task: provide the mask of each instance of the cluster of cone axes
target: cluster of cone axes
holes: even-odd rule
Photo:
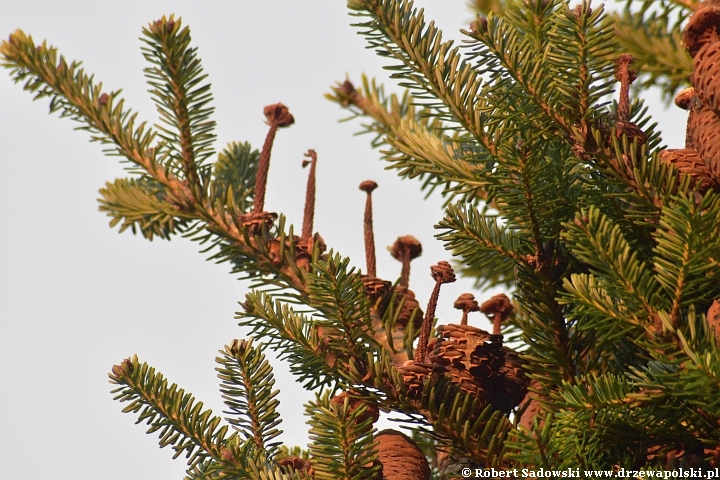
[[[523,373],[519,356],[502,342],[501,325],[513,312],[511,301],[505,294],[498,294],[480,305],[471,293],[460,294],[453,306],[463,312],[460,324],[437,326],[438,337],[430,338],[441,285],[455,281],[456,277],[450,264],[444,260],[431,267],[431,276],[436,281],[424,315],[413,292],[409,289],[410,263],[422,253],[421,243],[412,236],[400,236],[390,249],[391,255],[402,263],[401,277],[397,285],[377,277],[372,207],[372,192],[379,186],[373,180],[366,180],[358,186],[366,195],[364,218],[364,237],[366,261],[366,273],[360,276],[370,305],[373,328],[368,333],[386,347],[406,385],[409,399],[419,400],[426,382],[444,376],[478,399],[481,408],[489,404],[508,413],[526,397],[529,380]],[[301,236],[290,239],[269,239],[264,249],[257,245],[246,245],[265,252],[274,266],[282,271],[298,288],[304,287],[303,275],[299,275],[299,268],[309,272],[313,255],[324,259],[325,244],[321,236],[312,232],[315,201],[316,152],[310,149],[302,166],[310,166],[307,184],[303,223]],[[251,242],[258,243],[263,230],[267,231],[278,215],[263,211],[271,148],[278,128],[291,126],[295,120],[284,104],[265,106],[264,113],[270,128],[259,159],[253,210],[240,216],[239,223],[253,235]],[[376,435],[378,454],[382,466],[381,479],[429,479],[430,467],[425,456],[410,438],[396,430],[384,430]],[[379,408],[353,391],[340,393],[332,399],[334,403],[350,402],[351,410],[365,404],[367,413],[357,421],[378,420]],[[481,311],[493,320],[493,334],[468,325],[468,313]],[[419,340],[412,359],[402,345],[406,329],[419,330]],[[312,473],[311,463],[294,456],[281,460],[282,465]],[[388,308],[394,308],[396,313],[392,338],[388,339],[382,319]],[[290,266],[283,252],[290,252],[295,261]],[[334,356],[327,361],[335,362]]]
[[[376,261],[372,217],[372,193],[379,185],[368,179],[358,187],[367,194],[364,217],[364,236],[367,272],[361,277],[370,306],[372,328],[366,332],[387,350],[406,386],[407,401],[419,403],[424,387],[444,377],[477,399],[480,407],[490,405],[507,414],[520,405],[520,425],[529,426],[539,410],[539,401],[529,392],[530,380],[523,372],[521,360],[516,352],[503,345],[501,325],[514,311],[507,295],[499,294],[480,305],[470,293],[461,294],[453,305],[462,312],[461,323],[436,326],[437,337],[430,337],[441,284],[455,282],[455,275],[450,263],[442,261],[430,268],[435,284],[424,315],[414,294],[409,288],[410,262],[422,253],[421,243],[412,236],[400,236],[391,248],[391,255],[402,263],[401,279],[396,285],[376,277]],[[720,6],[699,9],[688,22],[683,40],[694,61],[691,82],[693,87],[680,93],[676,99],[677,105],[690,111],[685,149],[661,151],[661,160],[674,165],[703,191],[710,189],[720,191]],[[315,200],[316,151],[308,150],[303,166],[310,165],[301,237],[269,238],[267,234],[278,214],[263,211],[271,149],[278,129],[292,125],[295,121],[285,105],[277,104],[265,107],[264,113],[270,128],[261,151],[256,178],[253,211],[244,214],[226,217],[224,223],[242,248],[271,263],[298,291],[308,290],[303,272],[309,272],[313,258],[325,259],[326,246],[321,236],[312,232]],[[431,470],[426,457],[411,439],[398,431],[384,429],[375,438],[382,470],[377,477],[391,480],[429,480]],[[629,87],[636,75],[628,69],[633,57],[623,53],[617,63],[616,78],[622,84],[614,133],[640,145],[647,142],[647,135],[629,120]],[[357,421],[378,420],[379,407],[352,390],[338,395],[331,402],[349,405],[353,410],[365,404],[367,412]],[[347,81],[335,90],[344,99],[362,109],[367,100]],[[468,314],[477,311],[485,313],[493,322],[493,334],[468,325]],[[288,457],[279,462],[290,469],[302,470],[313,477],[311,462],[295,457]],[[720,337],[720,302],[716,300],[708,312],[707,319],[716,336]],[[406,333],[413,335],[419,328],[419,340],[412,359],[404,347]],[[395,314],[390,339],[383,318],[390,307]],[[132,367],[127,359],[123,367],[117,366],[112,370],[117,373]],[[451,462],[450,456],[438,453],[438,462]],[[329,354],[325,359],[332,365],[338,360]],[[576,154],[585,155],[585,148],[578,148]],[[369,372],[364,379],[373,387]],[[482,28],[476,21],[471,28]],[[432,465],[442,471],[443,465]]]

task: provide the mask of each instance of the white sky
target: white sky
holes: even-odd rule
[[[157,448],[157,435],[147,435],[110,395],[106,374],[112,366],[135,352],[218,414],[223,410],[215,370],[214,355],[223,345],[243,336],[233,316],[248,287],[228,275],[229,267],[206,262],[195,244],[181,238],[151,242],[107,227],[109,219],[97,211],[98,188],[124,173],[116,158],[103,157],[100,145],[88,143],[88,134],[74,131],[72,122],[48,115],[48,100],[35,102],[3,73],[0,77],[0,156],[3,168],[0,183],[0,319],[0,478],[135,479],[183,478],[185,462],[171,459],[172,450]],[[400,235],[412,234],[423,242],[424,255],[413,263],[412,287],[424,305],[432,287],[428,266],[450,257],[433,238],[433,225],[443,216],[438,196],[424,202],[417,182],[402,182],[379,161],[379,154],[369,148],[370,136],[355,137],[358,123],[336,123],[345,113],[322,97],[331,84],[347,75],[357,82],[362,72],[383,78],[385,61],[366,49],[340,0],[205,2],[175,1],[0,1],[0,36],[21,28],[39,41],[46,38],[71,60],[80,60],[109,89],[123,88],[127,104],[152,124],[158,119],[143,78],[144,61],[139,51],[141,27],[165,14],[176,13],[190,26],[214,92],[219,150],[231,141],[249,141],[259,149],[266,132],[261,109],[269,103],[284,102],[295,116],[297,125],[278,134],[272,159],[266,204],[268,210],[284,212],[295,225],[301,225],[306,173],[299,165],[309,147],[318,150],[318,192],[315,227],[330,244],[363,268],[362,215],[365,194],[356,189],[361,180],[374,179],[381,185],[374,194],[378,275],[391,280],[399,276],[400,266],[384,249]],[[282,439],[290,445],[306,444],[302,403],[311,396],[294,383],[284,364],[275,361],[277,384],[281,389]],[[453,37],[471,18],[463,0],[417,0],[441,28]],[[437,315],[444,324],[460,318],[451,304],[460,292],[472,291],[471,282],[463,280],[443,288]],[[685,117],[680,111],[662,112],[655,94],[653,104],[661,125],[678,129],[664,139],[672,147],[682,147]]]

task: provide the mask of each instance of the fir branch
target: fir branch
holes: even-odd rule
[[[433,23],[425,24],[423,9],[415,10],[413,0],[350,0],[347,6],[359,16],[369,16],[370,20],[356,25],[367,38],[370,47],[376,49],[378,55],[390,58],[397,63],[390,68],[396,72],[391,76],[402,80],[401,85],[410,89],[415,100],[434,110],[438,118],[445,122],[456,123],[472,135],[476,141],[490,153],[494,152],[494,145],[484,132],[482,120],[476,109],[484,100],[478,95],[481,85],[480,76],[460,55],[457,47],[453,48],[453,41],[442,42],[442,34]]]
[[[213,131],[216,123],[209,119],[214,110],[210,105],[212,98],[209,83],[202,83],[207,77],[202,71],[202,65],[197,56],[197,48],[190,48],[191,37],[189,27],[182,28],[181,19],[176,20],[171,16],[152,23],[143,30],[145,46],[142,50],[145,59],[153,66],[145,69],[145,74],[152,89],[150,91],[155,102],[162,121],[168,127],[157,126],[161,136],[172,151],[173,161],[180,163],[182,176],[187,179],[196,199],[200,198],[203,184],[206,180],[207,172],[198,172],[204,161],[215,153],[212,147],[215,137]]]
[[[109,382],[120,386],[112,391],[115,400],[131,403],[123,409],[124,413],[139,413],[137,423],[144,422],[150,426],[147,433],[154,433],[159,431],[161,448],[171,446],[175,451],[174,459],[184,453],[191,467],[209,458],[224,464],[226,468],[231,467],[234,459],[226,454],[227,447],[235,443],[236,434],[227,435],[228,426],[221,426],[221,418],[212,416],[211,410],[203,410],[203,402],[196,402],[193,396],[173,384],[169,387],[166,379],[146,363],[140,364],[136,356],[114,367]]]
[[[362,133],[376,134],[371,144],[376,147],[383,145],[388,147],[380,152],[384,159],[404,178],[417,178],[423,182],[423,189],[429,188],[428,195],[438,187],[442,187],[442,195],[457,195],[464,199],[486,198],[484,188],[488,182],[486,178],[490,170],[475,149],[456,135],[449,136],[447,129],[439,119],[430,115],[426,109],[416,109],[407,90],[401,98],[394,94],[386,96],[383,88],[363,75],[362,88],[358,90],[348,81],[333,88],[333,94],[327,94],[327,98],[349,109],[355,117],[370,118],[372,123],[363,125]]]
[[[165,200],[165,187],[147,178],[138,179],[118,179],[112,183],[106,183],[106,188],[100,189],[102,198],[98,200],[100,204],[99,210],[106,212],[111,219],[110,228],[122,222],[118,233],[130,228],[134,235],[139,230],[144,237],[151,241],[155,236],[170,240],[172,234],[181,233],[192,227],[193,217],[180,211],[172,204]]]
[[[680,310],[692,304],[709,304],[720,292],[718,281],[720,277],[717,267],[717,261],[720,257],[720,243],[718,239],[720,232],[720,196],[710,191],[698,202],[694,196],[679,195],[671,208],[663,209],[660,219],[660,224],[656,234],[656,241],[654,263],[655,278],[667,295],[671,299],[670,314],[673,323],[676,327],[680,319]]]
[[[170,188],[175,200],[182,205],[186,199],[182,197],[183,189],[181,183],[157,161],[165,155],[165,147],[161,144],[151,148],[157,134],[143,123],[136,125],[137,114],[124,108],[124,101],[119,98],[119,91],[104,93],[102,83],[96,84],[93,76],[88,75],[78,62],[68,63],[63,56],[58,56],[57,49],[44,44],[37,46],[31,37],[19,30],[0,45],[3,66],[11,70],[11,76],[16,83],[24,82],[24,89],[35,94],[35,99],[50,98],[50,112],[60,112],[60,116],[69,118],[82,124],[78,129],[90,132],[92,141],[113,146],[105,152],[122,156],[142,169],[162,184]]]
[[[376,445],[373,436],[375,430],[372,426],[372,418],[361,419],[368,409],[364,404],[352,409],[347,396],[342,404],[331,402],[327,391],[322,397],[318,396],[315,402],[311,402],[306,405],[306,412],[310,419],[310,443],[309,448],[316,480],[360,480],[376,478],[381,469],[377,456]]]
[[[250,144],[246,142],[241,143],[231,142],[223,151],[219,153],[217,161],[213,165],[213,180],[210,185],[208,197],[212,203],[220,202],[226,205],[230,205],[239,211],[245,213],[250,211],[254,199],[255,179],[257,172],[260,154],[258,150],[253,150]]]
[[[591,272],[604,278],[606,288],[612,288],[610,294],[622,298],[627,308],[634,312],[643,311],[646,318],[653,318],[658,306],[656,294],[659,286],[653,278],[652,271],[631,247],[625,238],[619,226],[613,224],[611,220],[595,208],[590,208],[586,215],[578,214],[574,222],[567,224],[567,229],[562,236],[571,252],[579,259],[589,265]],[[570,286],[566,279],[566,286]]]
[[[272,370],[263,353],[264,345],[256,347],[252,345],[252,341],[235,341],[220,352],[222,356],[216,358],[218,375],[221,380],[221,392],[228,411],[222,412],[232,416],[226,418],[229,424],[247,439],[253,441],[266,458],[271,459],[277,454],[279,443],[270,441],[283,432],[274,428],[281,423],[277,409],[279,401],[275,398],[280,391],[273,389],[275,382]]]
[[[519,263],[526,263],[526,259],[532,252],[531,239],[521,232],[509,229],[501,225],[499,217],[483,215],[474,207],[459,204],[447,206],[445,218],[435,227],[442,231],[435,236],[444,243],[444,247],[462,258],[463,263],[480,277],[480,281],[485,282],[492,286],[500,284],[511,284],[514,280],[514,266]]]

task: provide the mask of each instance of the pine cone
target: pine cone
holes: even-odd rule
[[[720,118],[714,111],[707,107],[703,107],[693,114],[694,119],[697,123],[697,127],[694,134],[695,141],[697,145],[698,154],[708,168],[711,177],[716,180],[720,179]]]
[[[686,49],[692,57],[695,57],[702,47],[709,43],[714,43],[718,41],[718,34],[720,31],[720,7],[711,6],[700,9],[693,14],[685,28],[682,40]]]
[[[679,170],[681,174],[687,174],[691,176],[693,185],[699,184],[703,192],[715,185],[716,183],[711,176],[707,167],[700,157],[697,151],[690,148],[684,149],[671,149],[665,150],[660,153],[660,160],[668,164],[672,164]]]
[[[707,313],[706,317],[709,328],[710,333],[714,334],[715,338],[720,342],[720,299],[716,299],[710,307]]]
[[[395,367],[398,372],[402,375],[404,383],[407,389],[407,397],[415,399],[419,398],[422,394],[425,379],[429,378],[433,375],[433,371],[428,366],[417,364],[417,366],[412,359],[406,361],[401,365]]]
[[[384,480],[429,480],[431,472],[426,458],[414,441],[405,435],[395,430],[383,430],[376,435],[378,457],[383,466],[382,475]]]
[[[361,275],[361,279],[365,288],[366,294],[370,299],[372,305],[377,304],[378,301],[383,299],[391,291],[392,283],[377,277],[368,275]]]
[[[406,287],[400,286],[395,287],[396,299],[397,304],[404,300],[404,303],[395,323],[395,327],[399,329],[405,329],[409,323],[412,317],[414,327],[416,331],[419,329],[422,324],[423,318],[423,311],[419,307],[419,303],[416,299],[414,292]]]
[[[447,376],[463,390],[477,397],[483,405],[488,403],[488,391],[496,388],[505,362],[501,337],[468,325],[441,325],[436,328],[441,338],[432,338],[428,345],[431,352],[428,357],[432,363],[441,367],[443,372]]]
[[[720,42],[705,44],[698,52],[695,56],[693,62],[693,71],[690,80],[698,97],[702,104],[708,107],[716,113],[720,112]]]
[[[526,376],[522,367],[523,364],[518,354],[513,350],[507,347],[502,348],[505,355],[505,364],[500,370],[503,381],[502,395],[496,399],[492,399],[491,403],[498,405],[499,409],[503,411],[508,412],[521,403],[527,393],[527,390],[531,380]]]

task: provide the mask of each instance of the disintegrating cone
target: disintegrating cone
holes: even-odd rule
[[[423,319],[423,312],[419,304],[413,291],[403,286],[398,286],[395,288],[396,300],[396,305],[399,305],[402,301],[402,306],[395,323],[395,327],[399,329],[405,329],[412,319],[413,325],[416,330],[421,327]]]
[[[513,408],[521,403],[526,395],[531,380],[525,375],[522,362],[518,354],[513,349],[503,346],[504,358],[504,366],[501,368],[500,373],[503,379],[503,386],[501,398],[493,399],[491,403],[502,403]]]
[[[382,465],[382,475],[384,480],[429,480],[431,472],[426,458],[414,441],[405,435],[395,430],[383,430],[376,435],[378,457]]]
[[[366,275],[361,275],[361,279],[364,286],[366,294],[369,298],[371,302],[371,307],[376,307],[378,302],[388,295],[392,287],[392,283],[374,276]]]
[[[407,389],[407,394],[408,398],[419,399],[422,393],[425,380],[431,377],[433,373],[429,366],[419,365],[415,364],[414,360],[411,359],[406,361],[401,365],[394,368],[402,375],[404,383]]]
[[[501,293],[492,297],[480,306],[480,311],[489,317],[493,322],[493,334],[500,335],[500,325],[513,313],[513,307],[509,298],[503,293]]]
[[[402,268],[400,286],[409,287],[410,262],[422,254],[422,244],[415,238],[410,235],[399,237],[390,249],[391,255],[396,259],[402,263]]]
[[[476,397],[483,406],[488,404],[492,395],[492,390],[500,386],[501,370],[504,366],[505,362],[501,336],[492,335],[486,331],[469,325],[462,325],[450,324],[437,326],[439,336],[431,339],[428,346],[431,350],[427,359],[464,391]]]
[[[264,211],[264,205],[271,152],[275,136],[278,128],[290,126],[294,123],[294,119],[285,105],[279,103],[264,107],[264,114],[270,127],[265,139],[260,156],[257,171],[255,187],[253,213],[258,214]]]
[[[308,175],[303,222],[302,233],[301,238],[304,240],[311,238],[314,220],[314,215],[316,188],[316,175],[317,155],[315,151],[311,149],[305,155],[311,159],[303,161],[303,167],[310,165],[310,170]]]

